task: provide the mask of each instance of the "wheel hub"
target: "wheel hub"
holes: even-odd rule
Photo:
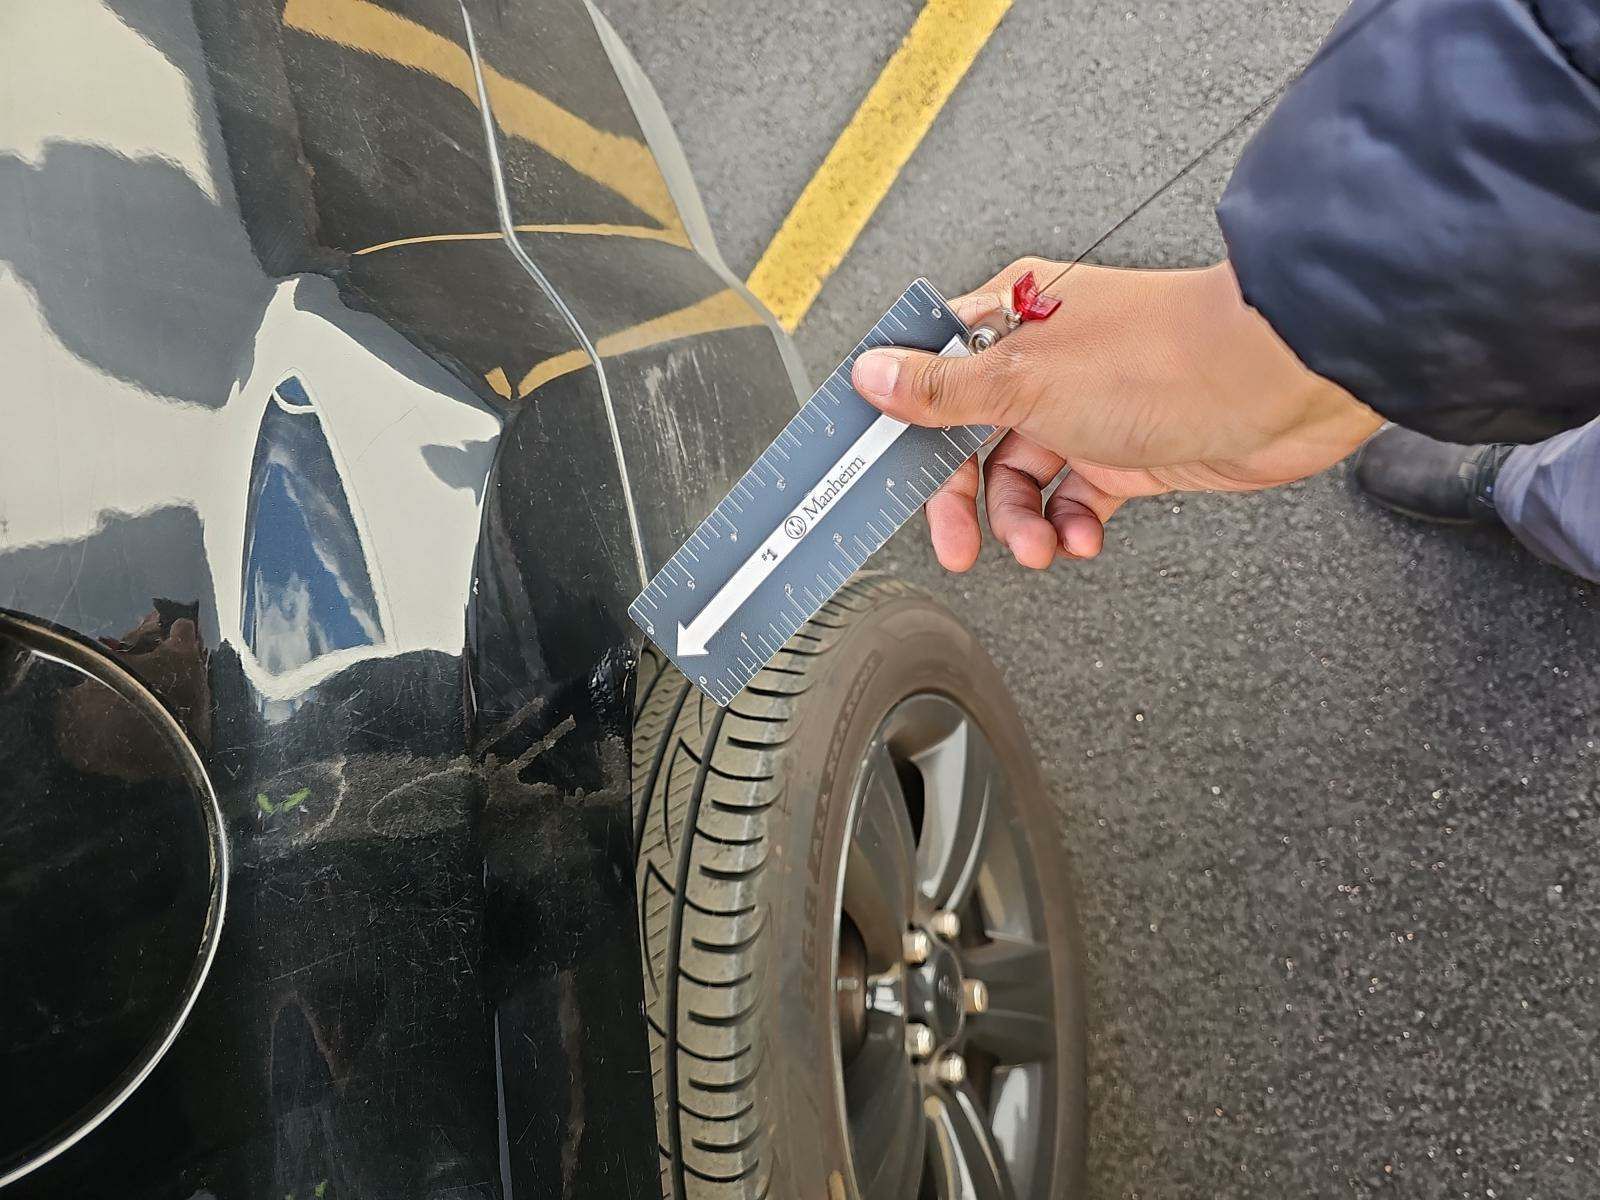
[[[924,963],[908,972],[906,983],[907,1019],[923,1022],[931,1029],[938,1045],[947,1046],[959,1038],[964,1020],[964,981],[959,961],[953,949],[939,939],[934,939],[934,948]]]

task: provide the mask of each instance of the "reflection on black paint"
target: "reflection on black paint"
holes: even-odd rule
[[[157,721],[115,689],[64,662],[21,650],[0,628],[0,807],[0,1176],[95,1117],[166,1035],[189,989],[208,927],[212,878],[203,797],[194,790]],[[186,635],[193,644],[193,622],[185,619]]]
[[[207,1195],[233,1199],[645,1195],[657,1167],[633,911],[627,748],[632,571],[610,437],[593,372],[574,372],[499,416],[519,424],[497,484],[483,470],[502,443],[379,444],[385,468],[470,491],[486,508],[480,597],[440,586],[363,534],[375,501],[339,471],[342,428],[318,388],[325,353],[452,396],[464,385],[493,406],[485,371],[526,367],[572,349],[568,328],[497,241],[438,242],[355,256],[350,251],[412,232],[491,229],[496,219],[476,104],[450,81],[285,26],[283,0],[106,0],[131,37],[96,42],[94,95],[61,108],[42,149],[26,108],[0,107],[0,247],[40,318],[24,331],[24,376],[55,384],[64,353],[105,376],[103,387],[80,375],[82,440],[114,447],[118,471],[77,481],[98,515],[92,533],[0,551],[0,605],[38,613],[102,642],[186,721],[219,789],[238,871],[212,977],[172,1050],[117,1114],[72,1150],[4,1193],[6,1200]],[[39,1050],[21,1073],[0,1072],[0,1115],[50,1123],[93,1091],[84,1059],[95,1047],[139,1044],[127,1027],[183,961],[194,912],[176,784],[89,688],[54,684],[37,669],[0,706],[0,1049]],[[674,540],[742,460],[750,406],[791,396],[765,330],[684,340],[635,354],[621,380],[682,364],[684,386],[630,397],[626,455],[656,470],[658,422],[683,419],[694,463],[668,462],[650,520]],[[521,9],[474,0],[495,66],[617,137],[638,133],[583,0],[544,0]],[[693,304],[724,284],[694,252],[647,241],[544,236],[538,254],[605,332]],[[505,143],[519,221],[632,220],[627,202],[530,144]],[[485,641],[401,652],[394,611],[460,620],[464,601]],[[344,353],[300,319],[262,327],[279,280],[301,274],[292,306],[355,343]],[[407,0],[404,19],[460,45],[456,0]],[[235,423],[282,352],[307,373]],[[69,80],[80,39],[55,36],[37,49]],[[0,483],[5,505],[55,514],[57,491],[25,495]],[[148,89],[152,49],[184,77],[181,89]],[[65,1058],[27,1034],[64,1012]],[[200,140],[204,171],[155,154]],[[120,380],[175,403],[130,408]],[[182,461],[184,498],[150,464]],[[27,818],[34,850],[14,868],[21,826]],[[4,893],[43,880],[36,907]],[[16,665],[0,654],[0,688],[15,688]],[[22,1119],[5,1119],[0,1142],[29,1134]]]
[[[300,382],[291,376],[279,385],[262,418],[250,477],[245,534],[242,631],[245,642],[265,669],[274,673],[289,671],[333,651],[380,643],[384,636],[367,560],[343,484],[314,404]]]

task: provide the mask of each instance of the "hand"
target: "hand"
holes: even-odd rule
[[[1058,557],[1090,558],[1102,550],[1104,522],[1129,498],[1180,490],[1253,490],[1276,486],[1319,472],[1351,453],[1381,424],[1381,418],[1337,385],[1307,369],[1241,295],[1228,262],[1195,271],[1139,271],[1079,265],[1048,290],[1064,301],[1051,318],[1023,325],[989,350],[970,358],[944,358],[909,350],[875,350],[856,360],[855,389],[884,412],[916,425],[993,424],[1009,428],[982,465],[990,529],[1023,566],[1045,569]],[[926,504],[932,542],[943,567],[964,572],[976,561],[982,537],[977,515],[979,464],[974,458],[964,464]],[[1023,258],[951,307],[970,324],[999,308],[1014,279],[1031,269],[1044,284],[1065,264]],[[1062,470],[1068,471],[1046,503],[1044,492]]]

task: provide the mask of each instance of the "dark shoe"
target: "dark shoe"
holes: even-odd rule
[[[1406,516],[1441,523],[1498,523],[1499,518],[1494,506],[1494,488],[1499,471],[1514,446],[1508,443],[1491,443],[1468,446],[1438,441],[1393,424],[1385,426],[1358,450],[1353,466],[1354,478],[1362,490],[1377,503]]]

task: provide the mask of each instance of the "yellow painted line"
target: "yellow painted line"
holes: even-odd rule
[[[602,358],[608,358],[683,338],[761,324],[761,318],[742,295],[730,288],[714,294],[700,302],[601,337],[594,346]],[[551,380],[591,365],[588,358],[580,349],[553,356],[537,364],[524,375],[518,386],[518,397],[526,397]]]
[[[606,224],[525,224],[512,227],[518,233],[561,234],[588,236],[619,237],[658,241],[682,247],[689,245],[686,235],[679,229],[665,229],[649,226]],[[359,249],[352,253],[357,256],[413,245],[446,242],[500,240],[503,235],[498,231],[478,231],[414,236],[392,240]]]
[[[503,368],[498,366],[486,373],[485,378],[492,390],[503,398],[509,400],[512,394],[510,382]]]
[[[1013,0],[929,0],[794,205],[749,277],[748,286],[790,332],[799,325],[824,283],[842,261],[962,77],[1010,7]]]
[[[679,214],[651,153],[641,141],[599,130],[528,86],[485,66],[485,81],[497,121],[506,134],[534,144],[623,198],[667,228],[680,228]],[[470,58],[463,46],[367,0],[288,0],[283,13],[284,24],[312,35],[429,74],[462,92],[477,107],[477,92]]]
[[[518,396],[523,399],[554,379],[589,366],[591,361],[582,350],[572,350],[546,359],[538,363],[524,375],[518,386]]]

